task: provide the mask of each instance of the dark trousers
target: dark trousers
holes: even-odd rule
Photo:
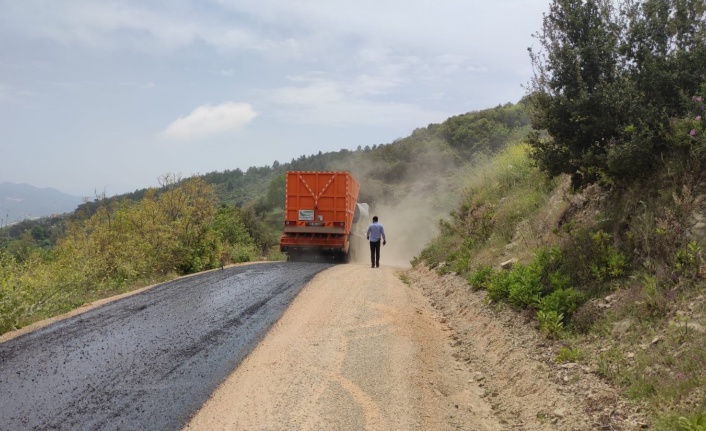
[[[377,241],[370,241],[371,263],[372,266],[379,266],[381,243],[380,239]]]

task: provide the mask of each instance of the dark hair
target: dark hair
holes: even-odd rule
[[[376,222],[378,221],[378,217],[377,216],[373,216],[372,220],[374,221],[372,222]]]

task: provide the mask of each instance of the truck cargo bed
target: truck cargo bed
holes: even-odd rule
[[[285,221],[279,249],[290,256],[303,253],[315,253],[337,257],[345,257],[349,254],[351,229],[354,222],[355,211],[360,188],[359,184],[351,174],[347,172],[288,171],[286,177]]]

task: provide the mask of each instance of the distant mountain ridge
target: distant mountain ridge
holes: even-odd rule
[[[3,181],[0,185],[0,227],[27,219],[37,218],[74,211],[82,202],[82,198],[64,193],[52,188],[40,188],[27,184],[17,184]]]

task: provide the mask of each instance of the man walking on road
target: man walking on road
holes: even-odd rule
[[[382,238],[382,245],[386,245],[386,240],[383,226],[378,223],[378,217],[374,215],[373,222],[368,226],[366,238],[370,241],[371,261],[371,268],[379,267],[380,253],[381,245],[380,243]]]

